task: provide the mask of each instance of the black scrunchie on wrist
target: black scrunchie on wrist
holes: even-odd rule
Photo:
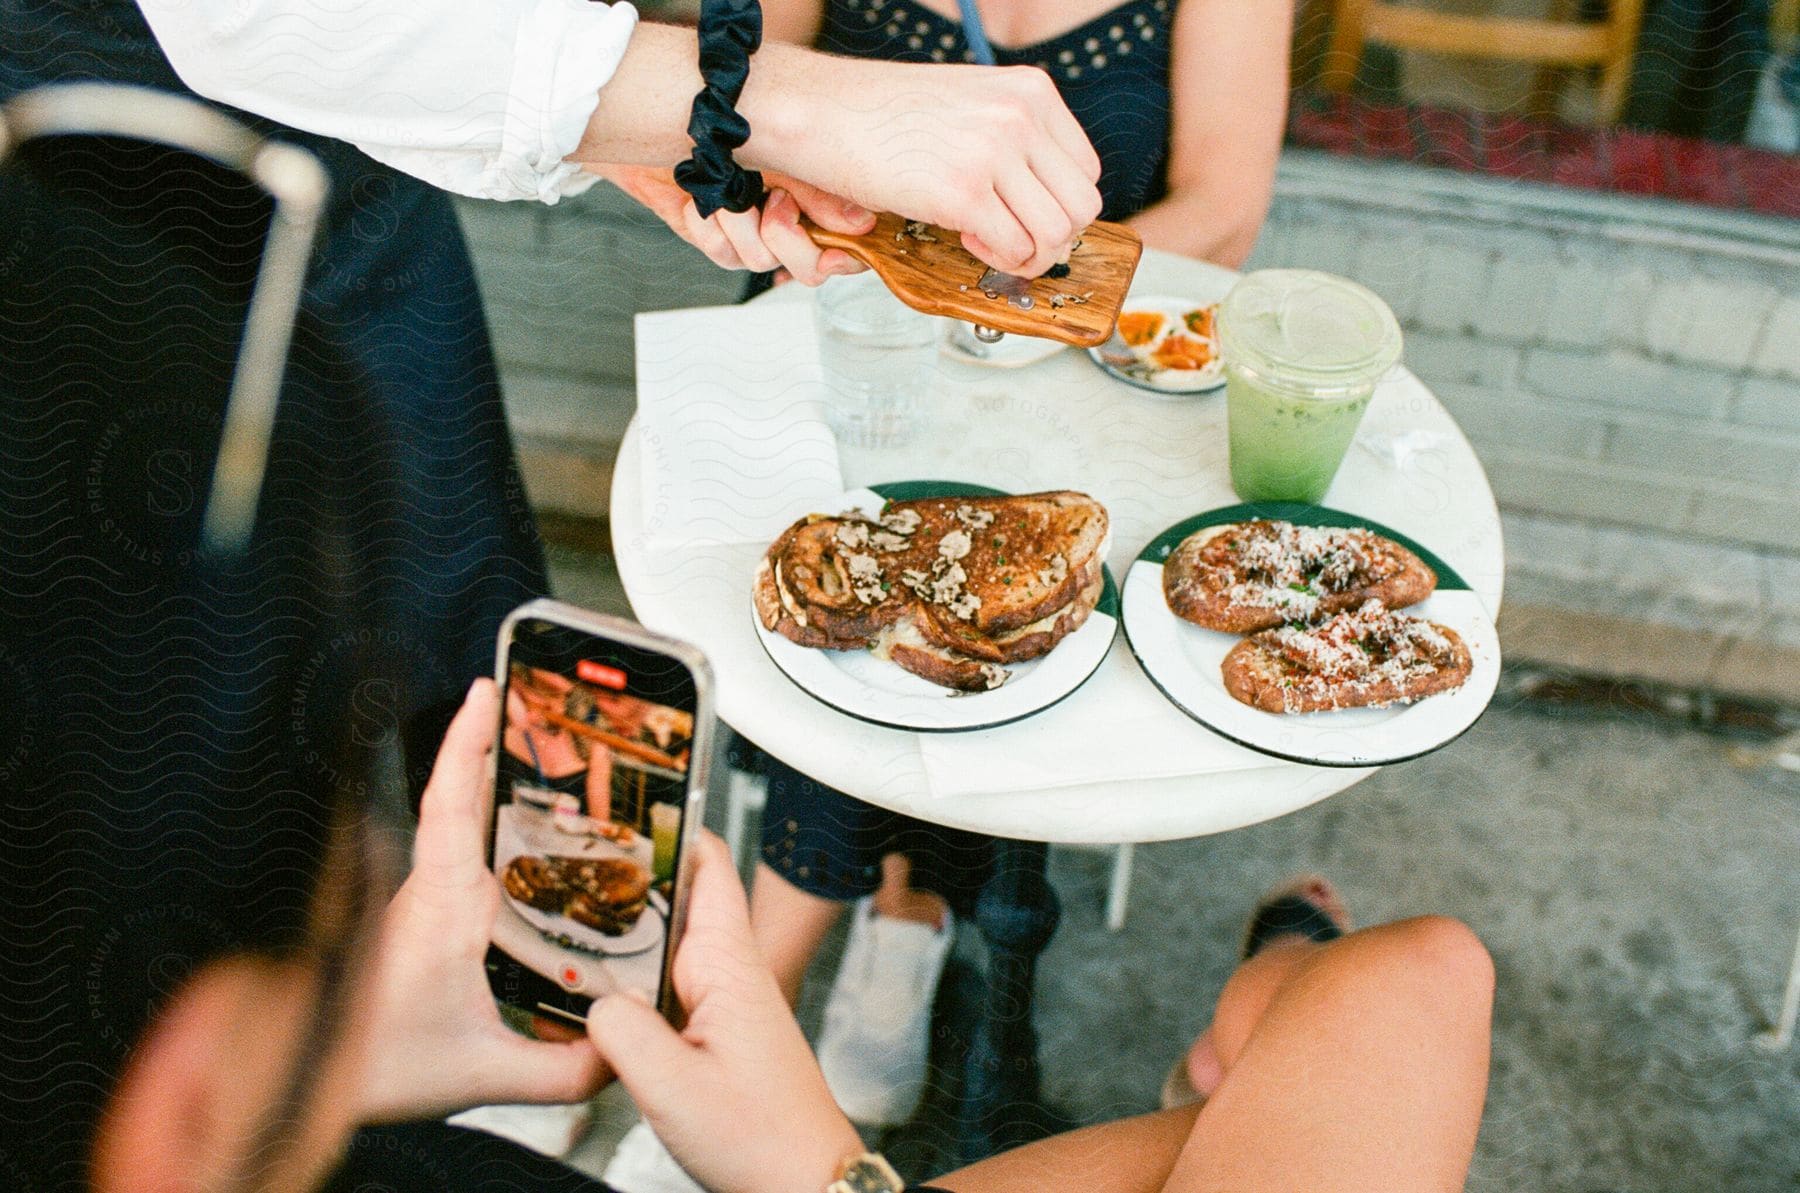
[[[759,204],[765,194],[761,174],[738,166],[731,155],[749,139],[751,127],[735,107],[747,79],[750,55],[759,48],[762,38],[762,15],[759,0],[703,0],[699,25],[699,67],[705,84],[694,100],[688,130],[695,146],[692,157],[676,166],[674,180],[692,197],[699,215],[705,219],[721,209],[736,213],[746,212]]]

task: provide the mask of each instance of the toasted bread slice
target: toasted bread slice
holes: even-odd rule
[[[1379,600],[1372,600],[1353,610],[1342,611],[1313,626],[1285,626],[1259,633],[1235,645],[1222,662],[1223,685],[1236,700],[1271,713],[1299,713],[1410,702],[1460,687],[1472,673],[1471,655],[1459,635],[1450,628],[1385,608]]]
[[[857,514],[802,519],[776,540],[759,566],[754,583],[755,608],[763,626],[803,646],[826,649],[869,648],[929,680],[961,690],[988,690],[1005,681],[997,664],[1039,657],[1084,623],[1100,597],[1109,524],[1105,509],[1085,494],[1057,491],[1012,497],[938,498],[890,503],[874,521]]]
[[[806,646],[843,649],[864,646],[883,626],[901,617],[909,600],[896,581],[894,573],[909,544],[908,540],[857,514],[834,516],[810,516],[794,524],[775,541],[759,567],[755,583],[755,603],[762,624]]]
[[[933,645],[966,654],[978,660],[997,663],[1013,663],[1041,657],[1069,634],[1080,628],[1097,605],[1104,588],[1104,578],[1101,559],[1096,555],[1079,574],[1080,588],[1067,604],[1026,625],[992,636],[982,634],[970,623],[957,618],[943,606],[926,606],[923,617],[916,620],[920,631]]]
[[[1089,566],[1099,560],[1109,536],[1109,520],[1104,507],[1086,495],[1066,490],[1011,497],[929,499],[890,506],[916,512],[921,518],[903,580],[917,597],[944,609],[985,637],[996,637],[1018,630],[1064,608],[1089,585]]]
[[[957,690],[978,692],[998,688],[1008,681],[1011,673],[997,663],[981,660],[934,643],[921,632],[919,622],[926,616],[922,608],[916,606],[909,614],[885,629],[872,646],[873,653],[932,683]]]
[[[1417,555],[1399,544],[1364,529],[1303,527],[1286,522],[1263,520],[1204,528],[1181,542],[1163,565],[1164,598],[1175,615],[1209,629],[1246,634],[1294,621],[1309,621],[1377,599],[1390,609],[1422,602],[1435,589],[1437,577]]]

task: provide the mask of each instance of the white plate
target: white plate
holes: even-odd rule
[[[1081,686],[1103,662],[1116,632],[1117,593],[1109,570],[1100,603],[1080,629],[1065,637],[1049,654],[1029,662],[1007,665],[1013,677],[997,690],[964,694],[933,684],[863,650],[837,651],[804,648],[763,627],[752,606],[748,611],[757,634],[772,661],[793,683],[821,702],[858,719],[886,726],[925,732],[954,732],[986,728],[1018,720],[1054,705]],[[850,491],[821,511],[833,513],[854,509],[876,517],[886,501],[942,496],[1001,495],[994,489],[948,482],[912,481]]]
[[[975,339],[972,324],[952,320],[943,342],[943,353],[951,359],[974,365],[999,368],[1022,368],[1049,358],[1068,346],[1064,343],[1044,338],[1008,333],[995,343],[986,344]]]
[[[1164,326],[1149,343],[1133,349],[1143,359],[1140,366],[1121,369],[1106,362],[1097,348],[1088,349],[1088,355],[1105,372],[1117,379],[1142,390],[1167,395],[1183,395],[1212,391],[1225,383],[1225,376],[1216,338],[1204,337],[1214,348],[1214,360],[1210,366],[1201,370],[1181,370],[1159,369],[1149,363],[1148,356],[1160,342],[1170,334],[1190,335],[1181,318],[1186,312],[1215,303],[1219,300],[1162,296],[1128,296],[1122,308],[1122,313],[1154,311],[1164,316]]]
[[[1122,619],[1130,648],[1156,686],[1184,713],[1226,738],[1275,757],[1316,765],[1358,767],[1400,762],[1438,749],[1461,735],[1478,720],[1495,694],[1501,663],[1498,635],[1479,598],[1450,569],[1410,540],[1378,524],[1320,507],[1260,505],[1232,507],[1199,515],[1163,532],[1132,565],[1123,588]],[[1439,586],[1430,598],[1405,610],[1456,630],[1469,648],[1473,665],[1469,679],[1459,689],[1410,704],[1303,714],[1270,714],[1237,701],[1224,688],[1220,664],[1242,636],[1207,630],[1176,617],[1169,609],[1162,588],[1163,561],[1180,540],[1202,527],[1257,518],[1282,518],[1303,525],[1358,525],[1393,538],[1421,554],[1440,576]]]
[[[525,803],[504,803],[498,811],[494,852],[494,872],[499,875],[514,858],[523,854],[591,858],[627,858],[650,870],[649,853],[653,847],[648,834],[638,834],[631,849],[590,834],[568,834],[554,828],[549,813]],[[506,895],[508,905],[531,926],[556,943],[565,944],[598,956],[622,957],[643,953],[660,946],[665,934],[668,905],[661,893],[651,890],[647,907],[630,930],[613,937],[558,913],[536,909]]]

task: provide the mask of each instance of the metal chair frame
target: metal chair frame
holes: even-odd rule
[[[92,135],[125,137],[185,150],[242,173],[270,194],[274,207],[227,402],[220,445],[202,525],[202,543],[208,551],[234,555],[248,544],[265,470],[283,372],[312,247],[330,185],[324,169],[311,154],[298,147],[264,139],[240,123],[194,99],[146,88],[100,83],[50,85],[25,92],[0,105],[0,164],[26,141],[45,136]]]

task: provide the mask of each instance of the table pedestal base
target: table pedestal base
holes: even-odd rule
[[[1056,1126],[1040,1100],[1037,1042],[1032,1016],[1035,962],[1054,934],[1060,918],[1060,903],[1046,876],[1047,847],[1044,843],[995,839],[994,872],[979,893],[974,920],[987,947],[989,960],[987,986],[965,1061],[957,1128],[958,1158],[965,1164],[1047,1135]]]

